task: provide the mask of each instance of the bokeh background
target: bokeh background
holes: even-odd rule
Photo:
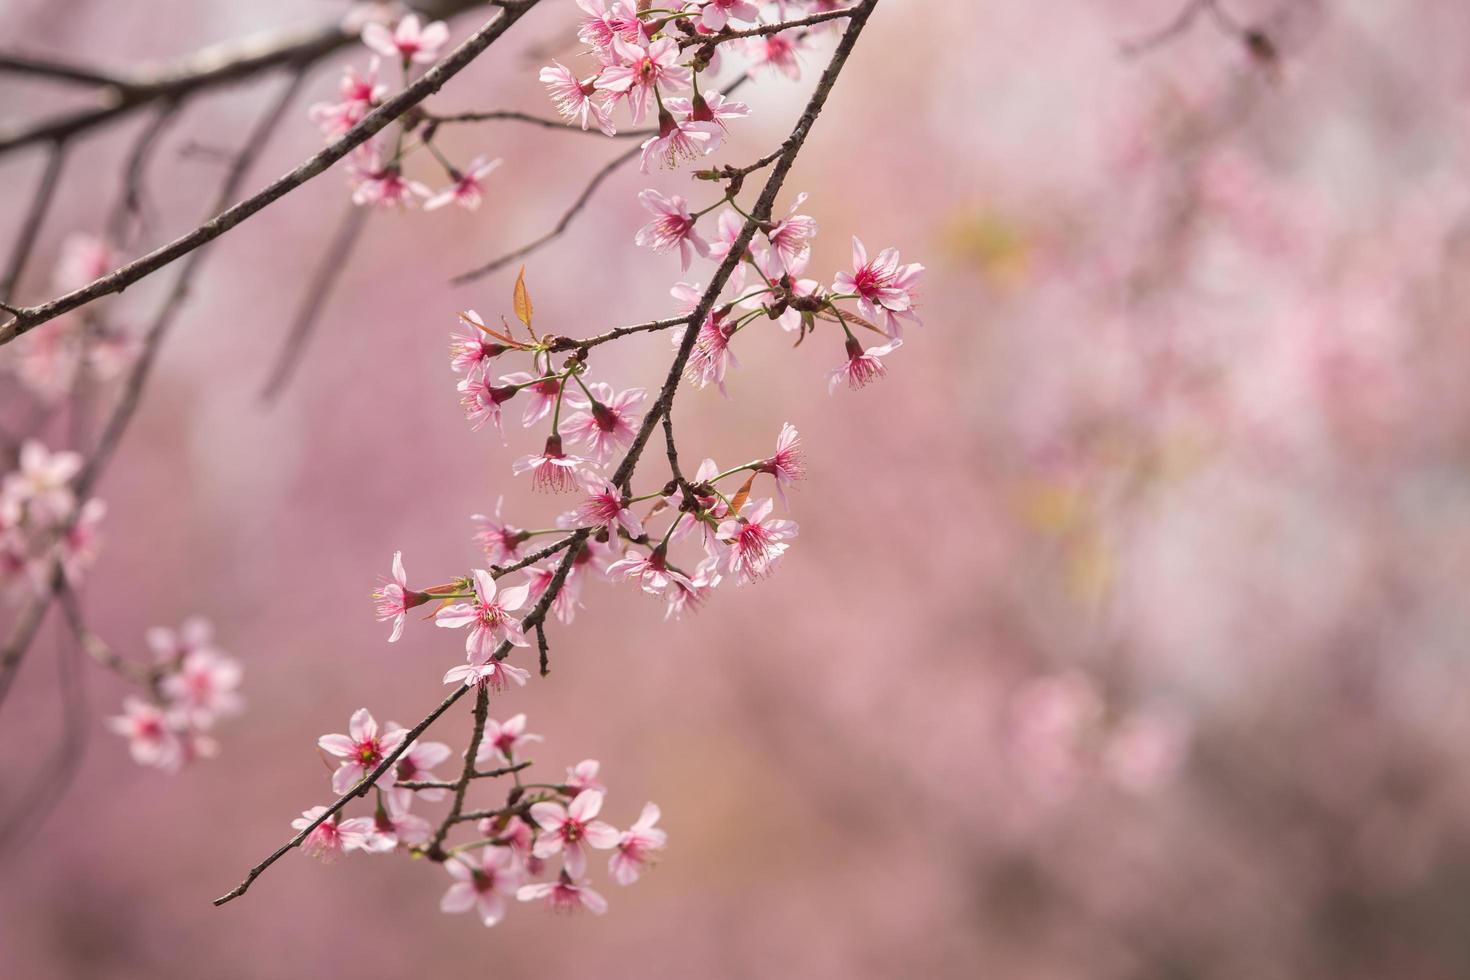
[[[480,212],[375,214],[290,389],[268,410],[257,395],[347,196],[341,173],[325,175],[228,235],[213,254],[101,494],[110,502],[106,550],[85,592],[92,625],[122,651],[142,653],[143,630],[202,612],[245,667],[249,712],[221,726],[222,757],[172,776],[137,768],[101,722],[125,692],[112,676],[86,670],[88,744],[75,780],[49,816],[0,861],[0,976],[37,977],[529,976],[1161,978],[1446,978],[1470,976],[1470,725],[1465,656],[1470,617],[1470,323],[1467,319],[1470,7],[1454,3],[1225,1],[1233,16],[1266,29],[1279,56],[1268,64],[1206,18],[1155,51],[1128,59],[1119,44],[1169,23],[1184,0],[1024,3],[887,0],[876,13],[788,185],[820,223],[812,274],[846,267],[851,233],[927,264],[921,315],[881,385],[828,397],[823,373],[842,358],[834,337],[743,336],[730,393],[684,391],[676,406],[685,455],[731,462],[765,454],[785,420],[806,437],[811,476],[791,500],[802,535],[772,581],[722,593],[701,615],[673,625],[636,589],[592,585],[574,626],[553,629],[553,674],[493,702],[495,716],[528,712],[549,775],[589,755],[602,760],[610,819],[625,826],[656,799],[672,841],[662,864],[598,918],[562,919],[522,906],[494,931],[436,909],[448,876],[426,864],[360,856],[327,868],[292,853],[228,908],[208,904],[289,834],[288,820],[330,795],[314,741],[361,706],[409,725],[438,701],[459,640],[417,623],[391,647],[366,598],[396,548],[416,582],[441,581],[477,562],[467,515],[504,503],[521,526],[543,525],[557,509],[508,473],[532,438],[513,431],[510,448],[464,425],[444,352],[457,309],[508,314],[514,269],[459,289],[446,279],[542,232],[617,144],[499,122],[443,134],[454,154],[504,157]],[[525,264],[542,326],[571,336],[670,313],[676,261],[632,247],[642,186],[692,193],[682,175],[615,176],[568,234]],[[340,16],[341,3],[13,0],[0,6],[5,46],[117,67],[251,32]],[[198,100],[161,143],[150,187],[151,243],[196,224],[221,173],[207,148],[234,145],[273,87],[266,82]],[[59,779],[61,629],[49,624],[0,719],[0,805],[15,807],[36,780]],[[574,3],[555,0],[440,94],[438,108],[548,110],[534,71],[573,52]],[[137,117],[89,141],[68,180],[21,298],[38,301],[66,231],[97,231]],[[745,93],[758,112],[720,159],[754,159],[785,135],[828,45],[809,54],[804,82],[765,81]],[[319,145],[305,106],[335,93],[336,67],[322,68],[251,176],[254,188]],[[598,353],[596,376],[653,387],[665,371],[667,339],[645,336]],[[9,78],[0,83],[0,119],[18,120],[77,95]],[[0,212],[17,221],[41,162],[34,155],[0,163]],[[118,323],[144,323],[162,282],[143,283],[107,307]],[[462,747],[468,710],[455,709],[434,734]],[[26,398],[6,350],[8,396]]]

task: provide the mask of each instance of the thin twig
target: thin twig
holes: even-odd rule
[[[129,219],[135,219],[140,230],[145,226],[144,211],[145,199],[144,180],[147,167],[157,144],[171,123],[176,119],[183,104],[182,99],[172,99],[162,103],[152,118],[136,137],[125,165],[121,192],[108,223],[108,237],[114,244],[121,245],[127,243]]]
[[[31,75],[52,81],[95,87],[122,89],[129,87],[129,83],[119,76],[103,73],[81,66],[48,58],[13,53],[0,53],[0,73]]]
[[[34,246],[46,214],[53,199],[66,156],[66,143],[60,139],[50,145],[39,183],[16,238],[5,274],[0,281],[0,297],[7,301],[14,301],[15,291]]]
[[[596,136],[605,136],[599,129],[584,129],[570,125],[566,119],[544,117],[513,110],[495,110],[482,112],[473,111],[441,115],[425,113],[425,118],[435,124],[457,124],[493,121],[516,121],[558,131]],[[626,139],[641,139],[658,134],[656,129],[620,130],[611,138]]]
[[[327,300],[342,274],[366,224],[369,208],[350,204],[306,290],[303,301],[268,379],[259,396],[261,402],[269,406],[279,397],[300,363],[303,351],[326,305]]]
[[[733,40],[773,35],[806,27],[810,27],[829,21],[852,16],[857,7],[853,6],[814,14],[802,18],[760,26],[742,30],[729,30],[707,35],[698,35],[682,38],[679,43],[681,49],[693,46],[713,46]]]

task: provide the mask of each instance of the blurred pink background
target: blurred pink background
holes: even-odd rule
[[[510,447],[464,424],[444,350],[458,309],[509,314],[513,269],[460,289],[446,279],[544,231],[617,144],[498,122],[444,133],[454,156],[503,156],[480,212],[376,214],[286,397],[266,411],[256,397],[347,195],[339,167],[226,236],[211,257],[101,494],[110,502],[106,549],[85,592],[92,625],[123,652],[141,651],[143,630],[200,612],[246,669],[247,714],[221,725],[222,756],[172,777],[136,767],[101,723],[125,693],[114,677],[88,670],[90,744],[74,786],[0,874],[0,976],[38,977],[516,976],[1166,978],[1445,978],[1470,976],[1470,786],[1465,644],[1470,621],[1470,420],[1466,144],[1470,9],[1458,4],[1229,2],[1241,21],[1266,24],[1282,55],[1270,72],[1207,20],[1151,55],[1123,59],[1118,44],[1167,23],[1183,0],[1023,3],[885,0],[863,37],[781,199],[806,189],[821,228],[810,273],[826,282],[848,263],[850,234],[926,264],[921,315],[881,385],[827,397],[824,374],[842,355],[827,332],[794,349],[771,329],[743,341],[728,403],[714,389],[682,392],[674,410],[686,457],[734,462],[766,454],[786,420],[805,436],[811,475],[791,500],[802,534],[772,581],[721,592],[703,613],[675,625],[633,588],[591,584],[574,626],[552,628],[552,675],[492,701],[493,717],[527,711],[547,777],[590,755],[602,760],[609,820],[626,827],[647,799],[661,803],[671,844],[659,867],[632,889],[608,885],[609,915],[563,919],[520,906],[495,930],[436,909],[449,877],[422,862],[356,857],[327,868],[292,853],[225,909],[209,904],[287,836],[293,816],[331,798],[314,743],[360,707],[409,725],[440,700],[459,642],[417,622],[391,647],[366,597],[399,548],[414,582],[441,581],[478,563],[467,516],[504,501],[517,524],[543,527],[559,509],[508,473],[532,437],[512,427]],[[627,169],[607,183],[569,234],[525,262],[540,326],[573,336],[671,313],[677,261],[633,247],[643,186],[706,197],[682,175]],[[12,1],[0,7],[7,47],[118,67],[263,29],[336,17],[342,4]],[[201,98],[159,146],[152,243],[197,224],[218,182],[219,163],[179,152],[187,142],[233,147],[279,80]],[[535,69],[574,50],[574,3],[550,0],[434,100],[437,108],[549,111]],[[59,736],[53,621],[0,718],[0,807],[46,770]],[[76,156],[21,299],[37,302],[65,232],[97,229],[137,116]],[[757,114],[718,162],[754,160],[787,133],[830,44],[809,55],[803,83],[767,80],[745,91]],[[247,183],[253,190],[320,144],[305,107],[335,92],[336,68],[320,68]],[[661,334],[601,349],[592,376],[655,388],[670,356]],[[19,120],[76,95],[6,78],[0,120]],[[0,211],[14,219],[32,190],[38,157],[0,162]],[[110,308],[120,322],[145,323],[168,274],[131,289]],[[432,731],[460,750],[468,728],[466,700]],[[666,478],[654,453],[640,482]]]

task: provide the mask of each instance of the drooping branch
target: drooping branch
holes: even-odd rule
[[[32,251],[38,234],[55,194],[58,182],[66,157],[66,142],[58,140],[50,145],[38,186],[19,231],[4,275],[0,282],[0,299],[13,304],[16,289]]]
[[[834,53],[765,184],[753,209],[694,310],[683,320],[686,330],[655,402],[644,416],[631,444],[609,481],[617,487],[628,483],[654,429],[669,412],[691,355],[699,328],[712,309],[760,227],[771,221],[775,200],[878,0],[863,0],[852,9],[851,18]],[[316,828],[339,813],[351,800],[363,796],[392,768],[411,744],[470,690],[470,686],[459,686],[422,720],[403,735],[397,745],[357,785],[323,809],[291,838],[250,870],[239,885],[213,902],[218,907],[245,893],[258,876],[293,848],[299,847]],[[540,627],[556,597],[561,593],[575,560],[593,529],[583,526],[555,545],[566,549],[547,586],[530,613],[521,620],[522,631]],[[482,686],[477,693],[475,712],[477,734],[466,754],[466,764],[456,786],[456,805],[434,836],[435,848],[441,845],[449,825],[502,811],[462,813],[463,788],[474,776],[474,759],[483,730],[487,693]],[[507,639],[497,647],[492,659],[503,661],[513,647]]]
[[[327,169],[439,89],[490,46],[541,0],[498,0],[499,13],[422,76],[373,110],[348,132],[257,193],[225,208],[194,230],[84,286],[39,306],[23,308],[0,328],[0,346],[51,319],[101,297],[117,293],[215,239]]]

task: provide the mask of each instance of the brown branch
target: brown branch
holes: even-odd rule
[[[620,327],[592,337],[580,339],[568,338],[552,338],[546,348],[550,352],[558,352],[572,350],[583,351],[636,333],[664,330],[687,323],[687,317],[680,316],[636,325]]]
[[[139,227],[144,229],[144,177],[155,147],[169,126],[177,117],[182,105],[182,101],[170,100],[161,104],[151,120],[139,133],[130,151],[125,165],[121,191],[108,223],[108,236],[114,244],[122,245],[128,237],[129,218],[136,219]]]
[[[501,12],[416,81],[372,111],[353,128],[259,192],[223,210],[196,229],[85,286],[39,306],[23,308],[11,320],[0,326],[0,345],[7,343],[38,325],[100,297],[120,292],[135,282],[212,241],[322,172],[442,87],[502,35],[540,0],[500,0]]]
[[[444,860],[442,844],[450,829],[463,810],[464,800],[469,784],[474,776],[479,748],[484,736],[484,730],[488,717],[489,690],[487,685],[481,684],[477,686],[477,694],[473,712],[474,723],[470,740],[464,754],[464,763],[461,775],[454,785],[453,798],[449,812],[436,831],[426,851],[433,860]]]
[[[559,131],[620,139],[642,139],[658,134],[656,129],[622,130],[608,137],[597,129],[584,129],[571,125],[565,119],[544,117],[513,110],[496,110],[481,112],[466,112],[443,115],[424,113],[425,118],[434,124],[456,124],[495,121],[515,121]]]
[[[709,314],[760,225],[769,221],[779,192],[878,0],[864,0],[853,9],[852,19],[762,191],[753,210],[694,311],[686,319],[686,334],[671,364],[658,399],[647,414],[610,482],[621,486],[631,477],[652,431],[669,410],[693,348],[698,326]],[[396,749],[385,757],[356,787],[338,798],[304,828],[251,870],[239,885],[213,902],[218,907],[245,893],[256,878],[291,849],[298,847],[317,826],[334,816],[353,799],[365,795],[389,769],[419,735],[471,689],[461,685],[404,736]],[[532,610],[521,622],[522,629],[533,629],[542,624],[553,601],[559,595],[574,562],[591,529],[581,528],[572,533],[564,555],[546,589]],[[480,706],[487,698],[483,686],[477,694],[476,735],[466,753],[467,766],[455,786],[467,784],[473,772],[473,757],[483,734]],[[456,804],[435,836],[431,851],[439,849],[449,824],[470,819],[472,815],[462,812],[462,794],[457,790]],[[508,640],[499,645],[492,659],[503,661],[513,647]]]
[[[711,47],[733,40],[773,35],[805,27],[810,27],[829,21],[852,16],[858,7],[853,6],[814,14],[802,18],[741,30],[728,30],[713,34],[692,36],[681,39],[679,43],[681,49],[694,46]]]
[[[66,143],[58,139],[50,145],[38,186],[20,229],[4,277],[0,281],[0,297],[9,302],[14,300],[16,290],[50,205],[54,198],[59,178],[66,156]]]
[[[88,68],[48,58],[17,53],[0,53],[0,73],[29,75],[52,81],[96,87],[123,89],[129,86],[127,80],[115,75],[98,72]]]
[[[363,231],[370,208],[350,204],[306,290],[304,299],[268,379],[259,396],[260,401],[268,405],[275,401],[288,383],[300,362],[302,353],[325,307],[333,288],[345,270],[349,259]]]

